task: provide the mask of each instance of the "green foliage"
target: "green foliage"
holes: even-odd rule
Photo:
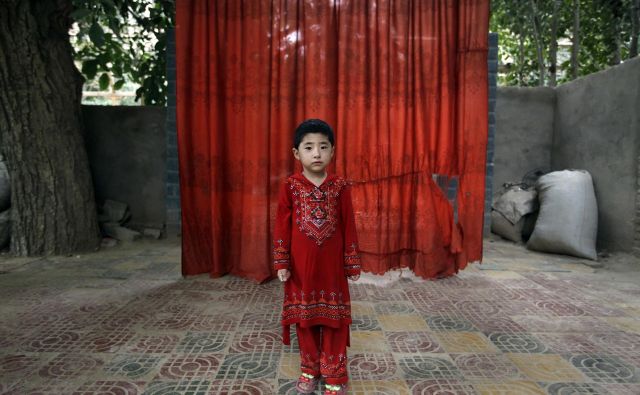
[[[77,23],[78,31],[72,43],[75,49],[75,59],[82,64],[81,71],[88,81],[97,81],[102,90],[112,89],[117,90],[122,88],[127,80],[141,85],[136,92],[136,101],[142,99],[145,104],[158,105],[166,105],[167,84],[165,76],[167,31],[174,23],[174,0],[73,0],[74,10],[70,16]]]
[[[538,22],[546,75],[544,84],[548,83],[548,74],[553,68],[549,53],[554,0],[492,0],[492,14],[490,30],[499,33],[499,48],[500,56],[499,83],[503,85],[513,85],[528,86],[540,85],[540,76],[533,25],[533,7],[530,3],[534,3]],[[636,0],[579,0],[580,14],[578,72],[579,76],[599,71],[628,58],[632,34],[632,9]],[[559,83],[571,80],[571,47],[574,35],[573,29],[575,0],[563,0],[558,3],[557,27],[558,57],[556,66]]]
[[[509,0],[493,0],[491,4],[492,17],[490,23],[490,30],[499,34],[499,52],[501,67],[501,73],[500,83],[506,85],[538,85],[539,77],[538,66],[536,56],[536,49],[531,20],[531,11],[528,0],[513,1]],[[551,31],[546,27],[547,18],[540,18],[542,24],[541,31]],[[545,12],[544,7],[540,7],[539,13]],[[543,36],[543,47],[546,47],[546,43]]]

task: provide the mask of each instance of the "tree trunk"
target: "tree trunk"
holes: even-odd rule
[[[543,49],[542,44],[542,40],[540,32],[540,24],[538,18],[538,13],[536,5],[534,0],[530,0],[530,11],[533,29],[534,38],[536,45],[536,50],[538,63],[539,73],[539,85],[544,87],[545,81],[545,69]]]
[[[573,27],[572,42],[571,65],[571,73],[572,79],[578,79],[579,62],[580,40],[580,0],[574,0]]]
[[[558,20],[559,9],[561,0],[554,0],[553,5],[553,10],[551,30],[550,47],[549,53],[550,63],[549,85],[553,87],[557,86],[557,52],[558,42],[557,38]]]
[[[622,43],[621,41],[619,29],[615,29],[614,46],[614,51],[612,55],[611,62],[612,66],[620,64],[622,59]]]
[[[629,58],[637,57],[638,53],[638,41],[640,33],[640,0],[633,0],[631,8],[631,41],[630,45]]]
[[[518,86],[524,86],[524,68],[525,60],[524,37],[524,33],[521,29],[519,36],[518,71]]]
[[[84,141],[80,108],[82,78],[73,62],[68,33],[70,22],[71,1],[67,0],[3,0],[0,4],[0,93],[0,149],[6,160],[11,179],[12,197],[12,219],[11,252],[17,255],[66,254],[97,249],[100,241],[93,188]]]
[[[610,36],[608,37],[610,50],[611,50],[609,64],[613,66],[621,63],[622,59],[622,49],[621,28],[624,12],[622,1],[612,1],[607,3],[612,20],[610,27]]]

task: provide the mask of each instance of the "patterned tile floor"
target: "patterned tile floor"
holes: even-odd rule
[[[179,247],[169,242],[143,242],[83,256],[41,259],[0,257],[0,394],[291,394],[299,372],[296,339],[290,347],[280,343],[279,320],[281,284],[275,281],[261,285],[231,276],[213,280],[205,276],[180,278]],[[472,266],[455,277],[436,281],[412,281],[406,277],[385,288],[369,284],[352,285],[354,320],[349,364],[352,394],[640,394],[640,265],[621,271],[591,268],[571,258],[529,253],[520,247],[497,241],[486,241],[485,264]]]

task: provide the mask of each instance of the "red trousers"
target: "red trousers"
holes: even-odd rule
[[[338,328],[334,328],[323,326],[314,326],[307,328],[303,328],[296,324],[296,330],[299,344],[301,359],[301,369],[303,373],[311,374],[316,377],[322,375],[326,384],[334,385],[347,383],[348,379],[347,372],[347,355],[346,350],[349,338],[349,326],[345,326]]]

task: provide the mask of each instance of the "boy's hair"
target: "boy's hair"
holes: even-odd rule
[[[332,129],[329,124],[322,120],[318,119],[308,119],[304,121],[296,128],[294,136],[293,147],[297,149],[302,141],[305,135],[312,133],[319,133],[325,135],[333,147],[335,144],[334,133]]]

